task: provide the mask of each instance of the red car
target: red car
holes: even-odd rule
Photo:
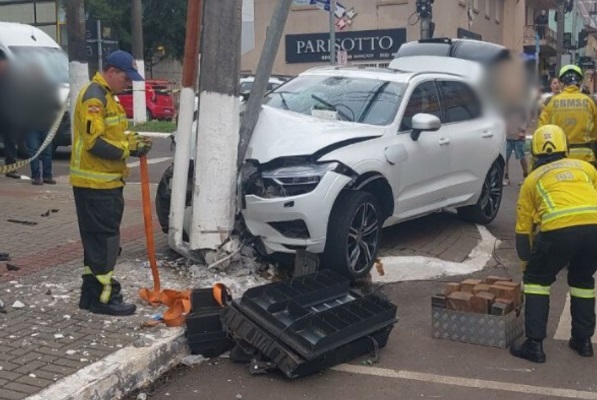
[[[169,82],[161,80],[145,80],[146,100],[146,104],[147,120],[157,119],[160,120],[173,120],[175,110],[172,92],[169,88]],[[133,96],[132,87],[130,87],[117,96],[126,111],[127,118],[133,118]]]

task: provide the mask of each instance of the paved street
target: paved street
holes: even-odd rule
[[[222,399],[354,399],[358,398],[393,399],[435,398],[440,399],[500,399],[509,398],[519,400],[579,398],[586,399],[597,399],[597,384],[594,377],[595,359],[581,359],[567,347],[569,325],[564,327],[564,337],[554,338],[560,320],[566,320],[562,316],[567,288],[562,276],[552,291],[552,305],[548,333],[551,339],[546,342],[547,364],[539,365],[512,358],[506,350],[440,340],[431,338],[430,295],[440,290],[445,281],[460,280],[465,276],[457,276],[421,281],[390,284],[381,289],[398,307],[398,321],[386,347],[382,350],[380,363],[370,366],[363,366],[360,359],[314,376],[289,381],[280,374],[272,373],[266,376],[251,376],[246,366],[232,363],[226,359],[214,359],[194,367],[182,368],[173,373],[164,385],[157,385],[149,391],[152,400],[211,398]],[[438,214],[385,231],[384,254],[423,255],[439,257],[449,261],[458,259],[464,243],[468,243],[469,249],[476,244],[470,234],[475,230],[450,215]],[[521,175],[519,166],[511,160],[511,185],[505,188],[505,194],[498,218],[488,228],[502,243],[484,269],[467,277],[482,277],[492,275],[509,275],[518,281],[522,278],[513,246],[514,211]],[[446,247],[446,237],[459,236],[459,240]],[[444,252],[434,250],[448,248]]]
[[[125,190],[127,204],[122,228],[123,252],[117,271],[127,298],[135,302],[140,310],[131,319],[97,316],[77,309],[81,251],[70,187],[67,182],[68,152],[60,152],[54,164],[59,185],[34,187],[26,180],[16,180],[0,177],[0,200],[4,206],[0,228],[0,252],[9,252],[17,271],[10,271],[0,263],[0,297],[6,305],[7,314],[0,314],[0,399],[20,399],[36,394],[47,399],[71,383],[70,379],[89,382],[95,371],[113,370],[123,380],[127,373],[118,369],[124,360],[121,352],[149,352],[147,358],[163,367],[170,361],[158,358],[161,352],[147,346],[177,334],[178,329],[159,326],[147,329],[141,326],[159,311],[142,303],[136,293],[139,288],[151,286],[151,275],[147,267],[138,170],[131,158],[132,175]],[[388,283],[381,289],[398,307],[399,320],[378,363],[372,366],[361,366],[361,359],[311,377],[289,381],[277,374],[251,377],[245,367],[220,358],[192,367],[180,367],[168,376],[167,382],[149,389],[153,399],[196,399],[198,394],[215,398],[271,399],[326,398],[393,398],[500,399],[506,397],[517,399],[574,398],[597,399],[597,387],[593,375],[595,360],[581,359],[567,348],[567,318],[564,312],[566,285],[562,279],[554,288],[549,334],[552,339],[545,344],[549,363],[539,366],[514,359],[504,350],[438,340],[431,338],[429,297],[447,281],[460,280],[466,276],[411,279],[421,273],[422,265],[413,264],[412,274],[401,282]],[[381,260],[424,259],[447,263],[468,263],[472,250],[487,240],[477,227],[463,222],[451,213],[440,213],[384,230]],[[518,166],[513,163],[512,186],[506,187],[502,208],[496,221],[488,227],[493,236],[488,240],[500,246],[485,253],[485,268],[465,277],[479,277],[508,274],[520,281],[520,274],[513,246],[514,207],[520,179]],[[161,261],[162,287],[178,289],[208,285],[207,281],[191,277],[187,267]],[[153,194],[162,172],[169,164],[172,154],[168,140],[157,139],[150,158],[151,188]],[[154,232],[160,260],[173,259],[154,217]],[[115,382],[105,381],[103,398],[115,398],[121,394],[110,391]],[[32,226],[9,222],[5,219],[17,219],[37,223]],[[60,211],[41,217],[45,212],[53,209]],[[385,268],[388,276],[392,271],[389,261]]]

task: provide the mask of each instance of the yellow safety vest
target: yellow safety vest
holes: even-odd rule
[[[70,164],[70,181],[73,186],[78,187],[98,189],[110,189],[124,186],[124,179],[128,174],[128,169],[126,165],[126,158],[130,155],[128,138],[125,132],[128,128],[128,122],[124,109],[117,99],[100,73],[96,73],[91,83],[80,91],[75,108],[74,121],[74,138]],[[122,159],[110,159],[98,157],[90,152],[99,138],[110,145],[122,151]]]
[[[532,234],[534,224],[540,225],[540,230],[544,232],[573,226],[597,224],[597,170],[588,162],[572,159],[563,159],[539,167],[526,178],[521,188],[517,205],[517,211],[516,234]]]

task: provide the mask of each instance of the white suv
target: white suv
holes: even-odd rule
[[[482,79],[482,67],[476,62],[442,57],[419,56],[400,58],[393,61],[388,69],[326,67],[309,70],[271,92],[267,97],[248,149],[242,187],[242,213],[249,231],[261,240],[267,253],[291,253],[301,250],[322,255],[322,267],[331,268],[354,279],[367,275],[376,259],[382,228],[447,208],[456,208],[461,216],[476,223],[487,224],[495,218],[501,203],[504,160],[505,128],[504,119],[492,111],[472,81]]]

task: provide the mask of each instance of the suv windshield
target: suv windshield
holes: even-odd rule
[[[310,75],[297,77],[269,94],[266,98],[266,104],[272,107],[288,110],[307,115],[312,115],[313,110],[328,110],[337,112],[338,119],[366,124],[382,126],[392,123],[403,96],[406,86],[400,83],[374,79],[337,76],[316,76]]]
[[[25,46],[10,46],[10,50],[14,53],[16,59],[20,66],[27,67],[33,66],[43,68],[50,78],[56,79],[58,82],[69,83],[69,71],[68,58],[66,54],[62,49],[47,47]]]

